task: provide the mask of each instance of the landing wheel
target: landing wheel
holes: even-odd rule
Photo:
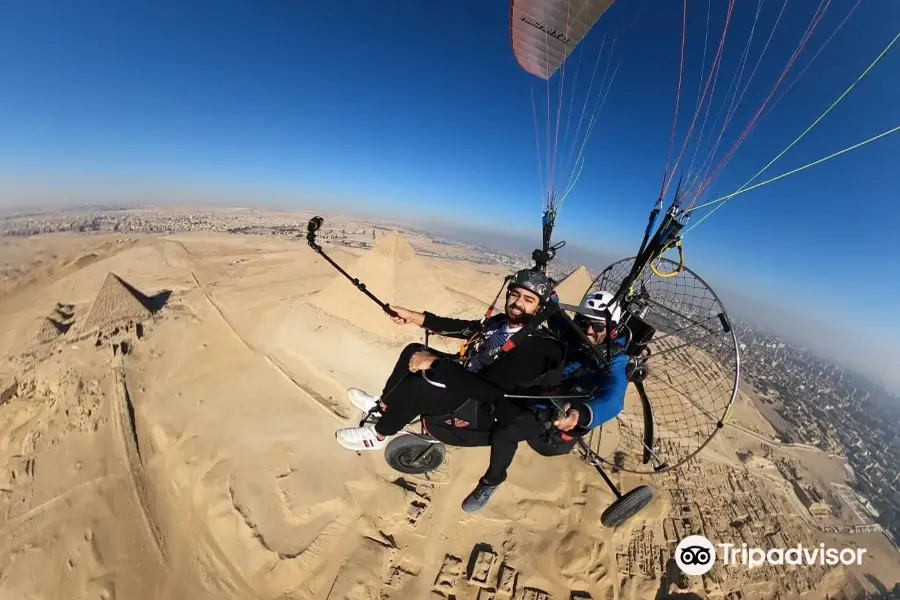
[[[601,516],[601,522],[603,526],[610,528],[616,527],[637,514],[653,499],[653,493],[650,487],[643,485],[633,489],[619,498],[606,509]]]
[[[433,471],[439,468],[444,461],[446,454],[445,446],[441,443],[427,441],[415,435],[401,435],[387,444],[384,451],[386,461],[391,468],[406,474],[418,475]]]

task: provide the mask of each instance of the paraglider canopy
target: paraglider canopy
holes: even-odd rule
[[[524,70],[545,80],[551,77],[611,4],[613,0],[511,0],[510,31],[512,46],[518,62]]]

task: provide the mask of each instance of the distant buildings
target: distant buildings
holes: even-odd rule
[[[897,479],[900,470],[900,399],[887,393],[883,388],[816,355],[804,348],[780,340],[773,334],[761,331],[746,323],[738,323],[735,328],[741,343],[743,379],[760,392],[759,401],[775,410],[784,423],[781,427],[774,423],[783,441],[813,445],[836,455],[848,458],[847,473],[860,493],[871,498],[872,515],[877,515],[878,522],[896,536],[900,533],[900,493],[885,482]]]

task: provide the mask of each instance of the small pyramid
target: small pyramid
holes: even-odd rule
[[[345,268],[351,275],[366,285],[367,289],[382,301],[392,305],[398,305],[414,310],[422,311],[426,310],[442,316],[450,316],[457,313],[462,308],[447,289],[435,276],[402,235],[395,231],[378,238],[372,249],[360,258],[356,263]],[[390,340],[397,340],[413,332],[420,333],[415,327],[395,325],[379,306],[356,288],[342,274],[336,274],[333,280],[311,298],[310,303],[331,315],[348,321],[360,328],[379,337]]]
[[[101,330],[112,326],[130,321],[138,322],[149,319],[152,315],[148,298],[113,273],[109,273],[86,314],[80,328],[80,333],[86,333],[97,329]]]
[[[48,317],[45,317],[36,335],[36,340],[40,343],[46,343],[54,340],[65,334],[68,327]]]
[[[562,280],[555,288],[556,293],[561,303],[573,305],[579,305],[585,294],[590,288],[593,282],[591,275],[586,267],[583,265],[577,268]]]

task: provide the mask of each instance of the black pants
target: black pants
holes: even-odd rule
[[[482,483],[493,486],[501,484],[506,479],[507,471],[513,460],[519,443],[537,438],[544,431],[534,412],[527,410],[518,410],[510,405],[506,410],[503,422],[495,422],[490,429],[473,429],[449,425],[443,416],[427,420],[427,430],[432,436],[449,445],[464,447],[492,446],[488,468],[481,479]]]
[[[452,417],[437,416],[426,420],[427,432],[435,438],[448,445],[458,447],[480,447],[489,446],[491,433],[490,429],[476,429],[465,427],[459,427],[446,423],[447,419],[452,419]]]
[[[420,344],[410,344],[402,352],[391,374],[388,378],[382,394],[382,399],[386,408],[375,427],[376,432],[383,436],[394,435],[417,417],[422,416],[451,414],[466,402],[467,398],[430,383],[419,373],[411,373],[408,366],[411,356],[425,347]],[[434,354],[442,354],[431,349]]]
[[[424,349],[422,344],[410,344],[402,352],[385,385],[382,396],[386,408],[375,427],[376,432],[383,436],[393,435],[418,417],[450,415],[459,409],[468,399],[449,390],[432,385],[419,373],[410,373],[408,367],[409,360],[414,353]],[[482,446],[490,444],[491,453],[489,466],[481,481],[488,485],[498,485],[504,481],[520,442],[541,436],[543,426],[533,411],[511,400],[501,400],[496,408],[495,414],[496,420],[489,430],[476,431],[446,426],[439,435],[449,444],[464,446]]]
[[[535,412],[511,400],[500,400],[495,410],[496,420],[490,433],[491,453],[489,467],[480,481],[484,484],[494,486],[502,483],[507,478],[507,471],[513,460],[520,442],[539,437],[543,431],[544,427]]]

